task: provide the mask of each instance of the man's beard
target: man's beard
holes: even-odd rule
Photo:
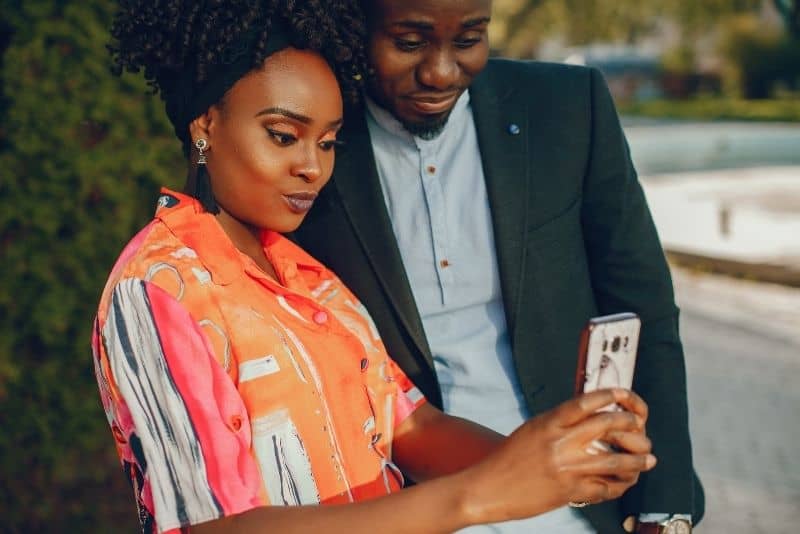
[[[409,122],[403,121],[401,122],[403,126],[409,133],[424,140],[431,140],[437,137],[442,131],[446,125],[452,110],[448,110],[447,112],[434,118],[425,121],[417,122]]]

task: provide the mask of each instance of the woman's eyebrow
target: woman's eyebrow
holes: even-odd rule
[[[263,115],[274,114],[281,115],[305,124],[310,124],[314,121],[310,117],[279,107],[271,107],[262,110],[256,113],[255,117]],[[339,118],[328,123],[327,128],[335,128],[341,126],[343,123],[343,118]]]
[[[279,107],[271,107],[262,110],[255,114],[255,118],[262,115],[273,114],[283,115],[288,118],[295,120],[304,124],[309,124],[313,121],[311,118],[301,114]]]
[[[390,25],[402,29],[411,29],[423,31],[430,31],[434,29],[434,23],[423,20],[418,20],[408,19],[394,22]],[[485,16],[478,17],[466,19],[461,23],[462,29],[467,29],[489,23],[492,18]]]

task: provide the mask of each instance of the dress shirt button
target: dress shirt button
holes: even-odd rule
[[[427,172],[432,175],[435,174],[437,169],[436,168],[434,165],[428,165],[426,169]]]
[[[440,267],[442,268],[446,268],[450,266],[451,265],[449,261],[446,259],[444,259],[440,261]]]
[[[366,371],[369,365],[369,360],[365,358],[362,358],[360,362],[360,367],[362,372]]]
[[[312,318],[314,322],[320,325],[321,325],[327,322],[328,318],[328,314],[324,311],[318,311],[313,314]]]

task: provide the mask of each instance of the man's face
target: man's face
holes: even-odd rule
[[[412,133],[424,138],[434,137],[444,126],[458,98],[468,88],[474,77],[486,66],[489,50],[487,30],[491,11],[491,0],[374,0],[368,14],[370,29],[369,52],[371,64],[375,72],[370,84],[370,95],[383,107],[388,110]]]

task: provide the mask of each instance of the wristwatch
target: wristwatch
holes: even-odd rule
[[[685,516],[675,515],[665,520],[657,522],[639,522],[637,526],[637,532],[640,534],[692,534],[692,524],[690,519]]]

